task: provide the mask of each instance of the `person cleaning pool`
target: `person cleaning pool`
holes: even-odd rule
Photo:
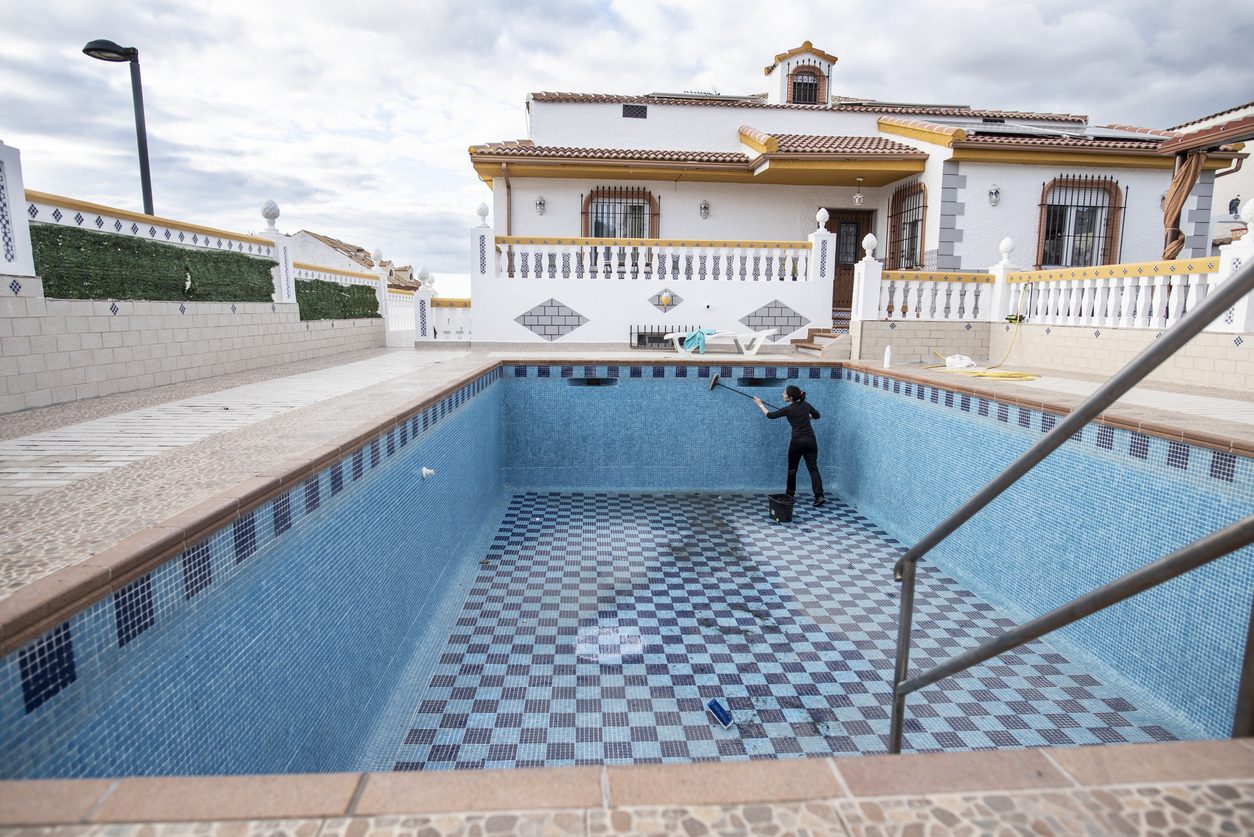
[[[817,464],[818,449],[817,440],[811,425],[811,419],[820,419],[820,413],[805,400],[806,394],[793,384],[784,389],[783,398],[786,406],[770,412],[759,397],[752,399],[768,419],[786,417],[791,425],[792,433],[787,456],[788,466],[786,492],[789,496],[795,496],[797,472],[800,461],[804,457],[809,472],[814,496],[813,507],[822,507],[825,503],[821,476]]]

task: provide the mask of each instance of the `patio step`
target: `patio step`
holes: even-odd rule
[[[851,342],[848,334],[818,329],[810,329],[807,338],[791,340],[794,350],[799,353],[823,358],[831,360],[849,359]]]

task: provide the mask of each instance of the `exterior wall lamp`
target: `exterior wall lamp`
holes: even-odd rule
[[[123,47],[109,40],[99,39],[87,43],[82,50],[84,54],[97,59],[112,62],[129,62],[135,115],[142,192],[145,214],[150,216],[154,215],[143,103],[138,49]]]
[[[857,177],[856,179],[858,186],[852,199],[855,206],[859,206],[863,205],[864,197],[860,190],[861,184],[863,180],[863,177]]]
[[[699,205],[699,211],[701,219],[705,219],[709,218],[710,208],[708,201],[702,200]]]
[[[669,291],[663,290],[659,297],[658,302],[664,309],[670,307],[673,302],[673,298]]]
[[[995,206],[999,203],[1000,197],[1000,188],[995,184],[988,190],[988,199],[990,206]]]
[[[544,196],[539,196],[536,200],[535,205],[536,211],[538,215],[543,215],[545,211],[546,202]]]

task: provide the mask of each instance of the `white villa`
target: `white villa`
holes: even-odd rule
[[[583,270],[638,278],[759,278],[736,264],[732,251],[767,257],[778,242],[814,242],[816,212],[827,210],[822,248],[758,265],[775,279],[805,279],[799,264],[820,284],[830,283],[829,305],[816,309],[814,299],[787,300],[784,285],[772,281],[758,297],[732,301],[724,294],[724,311],[702,295],[702,309],[663,309],[646,293],[630,315],[616,295],[615,342],[623,342],[622,317],[696,323],[721,329],[774,301],[804,315],[782,324],[776,340],[806,335],[804,326],[826,328],[829,308],[841,315],[853,305],[854,268],[867,232],[878,240],[873,253],[886,270],[985,271],[999,259],[999,241],[1012,237],[1018,264],[1035,269],[1152,261],[1163,257],[1164,205],[1177,160],[1159,150],[1173,132],[1117,125],[1095,126],[1080,115],[982,110],[964,105],[887,102],[841,96],[837,58],[806,42],[765,66],[767,92],[760,95],[533,93],[526,100],[528,139],[475,145],[468,150],[476,173],[493,191],[492,212],[500,268],[482,261],[482,276],[537,276],[541,265],[550,279],[574,281]],[[529,295],[487,282],[490,298],[475,292],[476,340],[537,339],[492,323],[517,322],[555,294],[550,285]],[[1236,166],[1245,155],[1222,149],[1210,154],[1180,216],[1186,243],[1180,257],[1209,255],[1211,198],[1216,172]],[[595,325],[604,296],[577,303],[574,285],[559,302]],[[586,246],[634,238],[616,250]],[[818,257],[831,241],[830,271]],[[679,297],[689,298],[687,283],[676,288]],[[570,335],[569,343],[600,340]]]

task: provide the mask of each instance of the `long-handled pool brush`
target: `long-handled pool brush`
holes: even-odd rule
[[[711,391],[718,386],[746,397],[752,399],[756,397],[737,389],[726,385],[719,382],[719,374],[713,374],[709,387]],[[773,409],[780,409],[767,402],[762,402]]]

